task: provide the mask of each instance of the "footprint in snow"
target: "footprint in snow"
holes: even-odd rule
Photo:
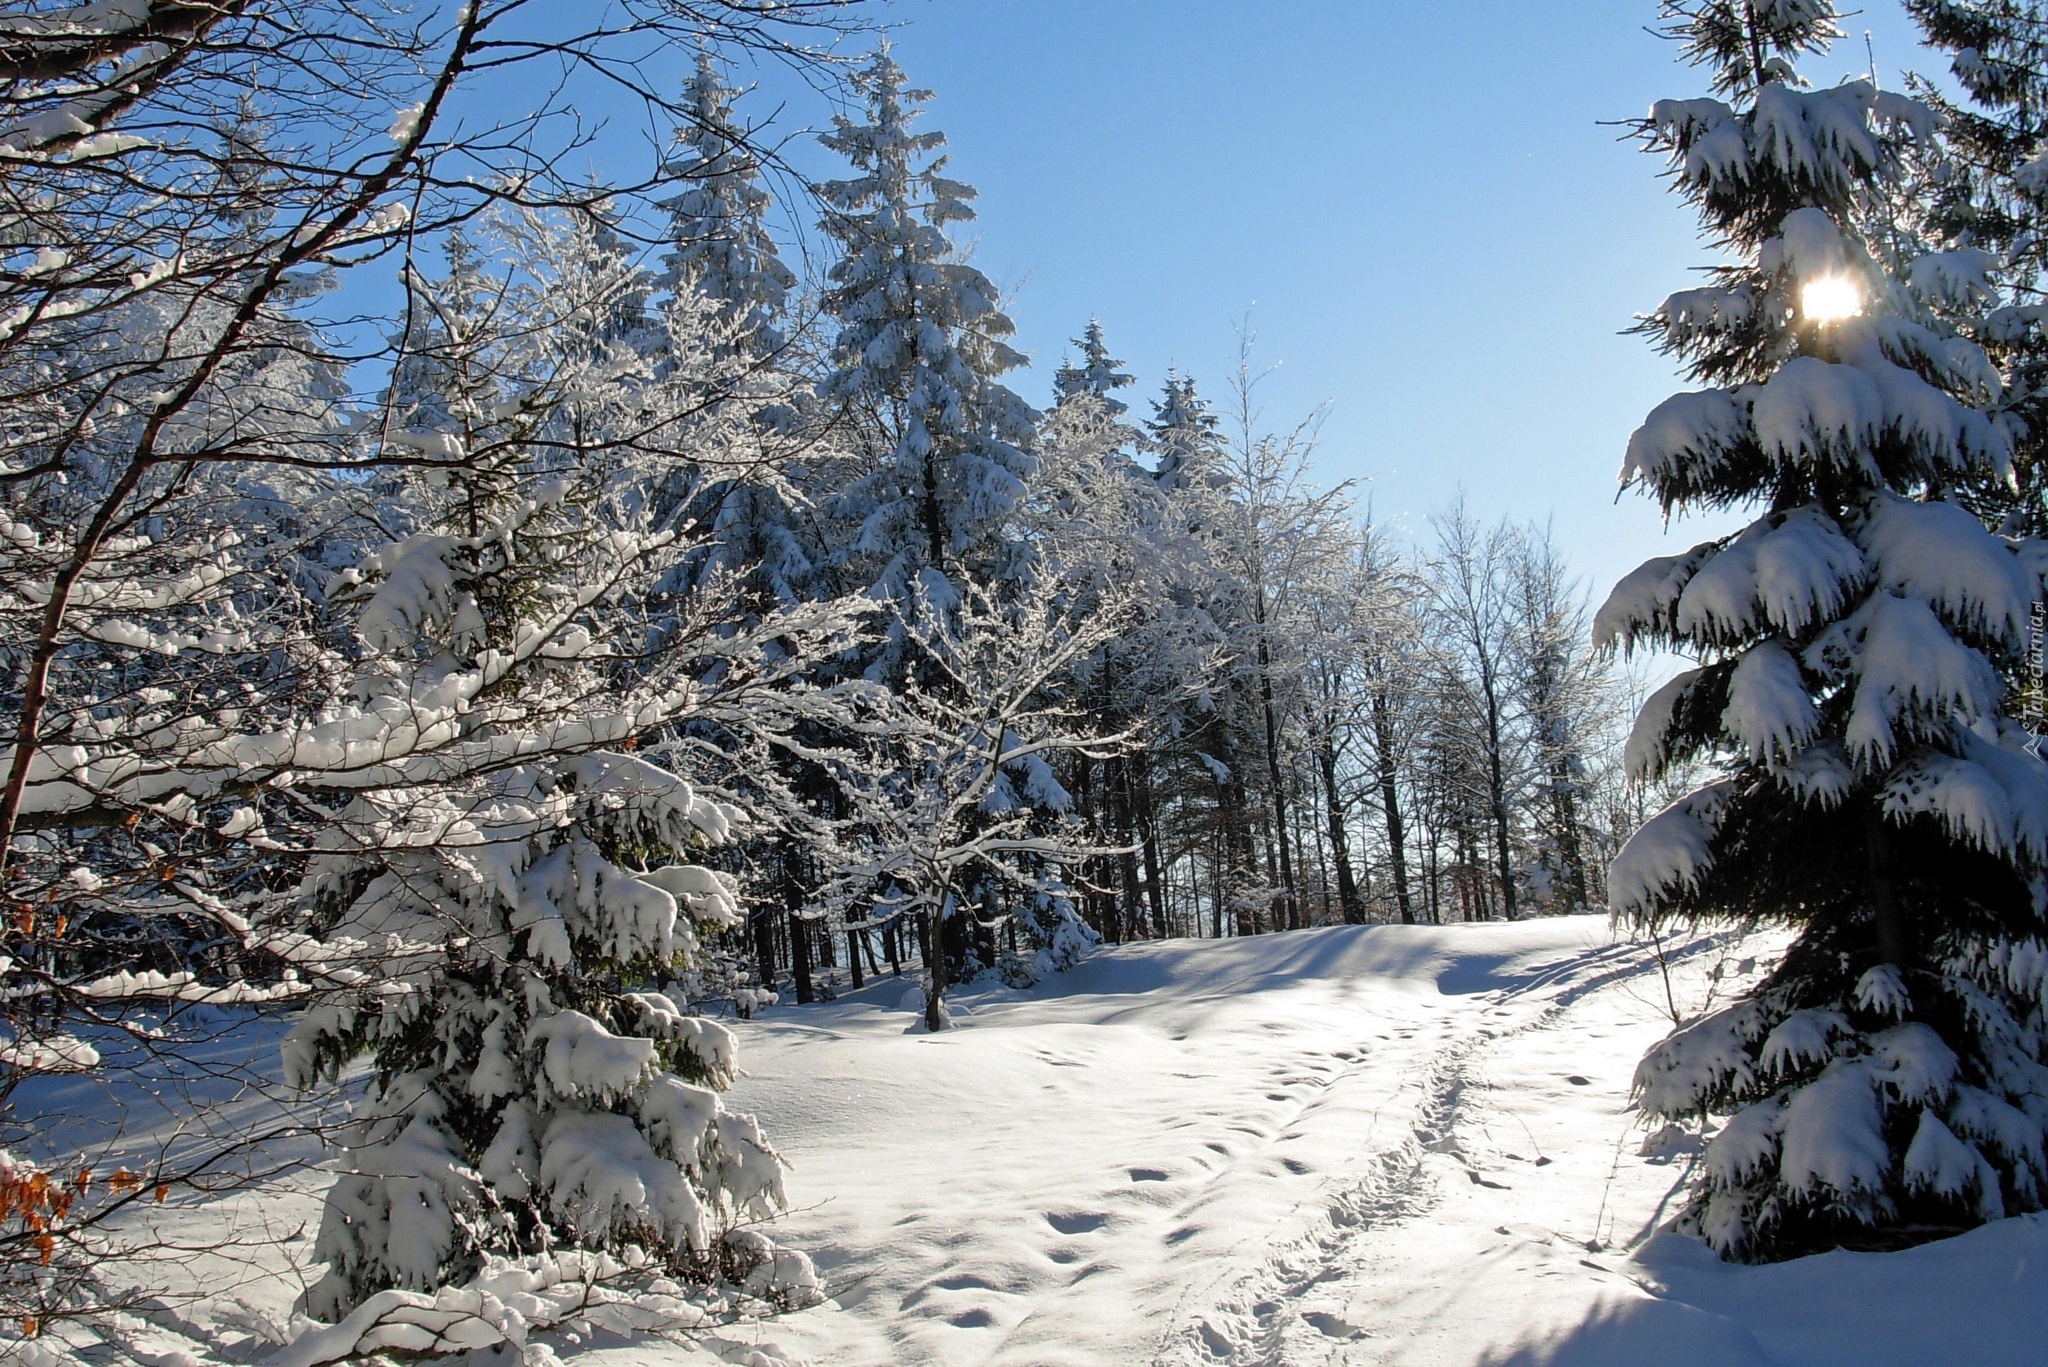
[[[988,1281],[974,1274],[957,1274],[933,1281],[932,1286],[938,1289],[950,1291],[967,1290],[994,1290],[994,1286]]]
[[[1107,1222],[1107,1217],[1101,1213],[1083,1212],[1049,1212],[1044,1216],[1049,1225],[1063,1235],[1075,1235],[1094,1232],[1101,1229]]]
[[[1338,1314],[1318,1310],[1303,1312],[1301,1319],[1326,1337],[1336,1339],[1357,1339],[1365,1336],[1364,1331]]]

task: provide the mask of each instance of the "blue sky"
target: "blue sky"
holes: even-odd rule
[[[1642,558],[1680,548],[1726,524],[1692,521],[1666,535],[1652,506],[1632,496],[1615,504],[1613,477],[1629,432],[1678,383],[1668,362],[1624,328],[1712,259],[1651,159],[1602,124],[1642,114],[1658,96],[1705,94],[1703,74],[1680,65],[1675,46],[1644,31],[1657,17],[1651,0],[1434,6],[1343,0],[900,0],[880,8],[910,79],[937,92],[925,123],[948,134],[955,173],[979,188],[980,221],[965,228],[978,264],[1010,292],[1022,347],[1036,358],[1016,387],[1042,403],[1069,339],[1094,315],[1149,397],[1174,363],[1219,400],[1236,352],[1233,325],[1249,314],[1264,363],[1280,362],[1262,394],[1276,426],[1329,403],[1318,468],[1324,480],[1359,479],[1379,514],[1416,528],[1462,484],[1478,513],[1550,520],[1597,595]],[[1806,68],[1817,83],[1866,70],[1865,29],[1886,85],[1923,58],[1893,0],[1849,18],[1850,40]],[[804,167],[829,174],[829,156],[793,147]],[[791,120],[819,117],[793,100]]]
[[[954,231],[1008,295],[1020,345],[1035,361],[1010,381],[1034,403],[1048,402],[1054,369],[1092,315],[1140,383],[1131,402],[1142,413],[1172,364],[1221,402],[1236,356],[1236,324],[1255,329],[1266,419],[1282,429],[1327,404],[1316,470],[1324,483],[1353,480],[1378,517],[1416,533],[1462,486],[1479,516],[1549,521],[1596,599],[1635,564],[1733,528],[1728,515],[1663,526],[1653,506],[1633,494],[1616,503],[1614,479],[1630,431],[1681,382],[1669,362],[1626,328],[1716,258],[1650,158],[1616,127],[1662,97],[1706,94],[1705,74],[1682,65],[1676,44],[1653,35],[1655,0],[1478,0],[1450,8],[1380,0],[882,0],[865,13],[885,25],[911,81],[936,92],[921,125],[947,134],[953,174],[979,188],[979,219]],[[1928,59],[1895,0],[1876,0],[1844,21],[1848,39],[1804,68],[1816,84],[1875,70],[1888,88]],[[774,119],[791,164],[813,178],[843,171],[809,133],[830,119],[822,98],[783,69],[738,67],[743,119]],[[630,181],[647,171],[651,135],[633,113],[595,103],[586,112],[614,119],[593,148],[597,172]],[[787,196],[781,208],[809,221],[813,208]],[[691,59],[675,53],[676,83]]]

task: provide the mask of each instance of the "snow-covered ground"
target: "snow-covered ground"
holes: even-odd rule
[[[1125,945],[1029,992],[969,991],[955,1032],[916,1034],[894,980],[833,1004],[775,1012],[741,1027],[747,1078],[732,1099],[759,1114],[795,1164],[786,1237],[816,1256],[837,1304],[761,1328],[762,1343],[819,1364],[1483,1364],[1981,1364],[2039,1362],[2048,1336],[2048,1222],[2026,1218],[1904,1255],[1833,1255],[1762,1269],[1725,1267],[1688,1239],[1658,1236],[1694,1149],[1682,1139],[1649,1156],[1626,1093],[1635,1062],[1670,1026],[1665,967],[1682,1010],[1741,982],[1768,946],[1695,942],[1665,957],[1614,940],[1600,918],[1501,925],[1321,930],[1238,941]]]
[[[700,1348],[605,1338],[554,1341],[568,1367],[800,1362],[826,1367],[1394,1363],[1548,1367],[2038,1363],[2048,1339],[2048,1220],[2024,1218],[1903,1254],[1837,1254],[1764,1268],[1725,1267],[1688,1239],[1659,1235],[1696,1144],[1668,1134],[1649,1153],[1626,1096],[1634,1062],[1670,1025],[1670,1002],[1690,1011],[1750,980],[1769,944],[1696,941],[1658,955],[1612,939],[1603,920],[1582,918],[1505,925],[1320,930],[1237,941],[1148,943],[1101,950],[1072,972],[1026,992],[974,987],[959,996],[958,1029],[933,1037],[917,1030],[911,981],[887,979],[831,1004],[779,1009],[739,1026],[747,1076],[731,1095],[735,1108],[755,1111],[795,1165],[781,1238],[812,1252],[834,1297],[825,1307],[725,1333]],[[279,1323],[304,1273],[216,1255],[187,1270]],[[279,1229],[316,1219],[322,1175],[306,1172],[234,1204],[244,1227]],[[201,1304],[180,1310],[197,1323],[234,1321]],[[176,1361],[145,1335],[143,1360]]]

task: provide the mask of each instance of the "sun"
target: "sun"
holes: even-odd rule
[[[1801,313],[1810,321],[1825,323],[1856,316],[1862,311],[1863,303],[1860,291],[1855,281],[1848,276],[1832,275],[1814,279],[1803,286],[1800,297]]]

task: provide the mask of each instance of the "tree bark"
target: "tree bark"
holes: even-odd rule
[[[926,990],[925,1023],[928,1032],[935,1033],[943,1029],[942,1000],[947,983],[944,935],[946,904],[952,900],[946,895],[937,907],[926,912]]]
[[[772,912],[764,907],[754,911],[752,915],[759,978],[762,990],[775,991],[774,917]]]
[[[1866,815],[1866,842],[1869,882],[1874,916],[1876,948],[1880,961],[1902,969],[1913,967],[1916,957],[1913,930],[1899,902],[1896,876],[1892,866],[1889,833],[1880,809],[1873,803]]]
[[[1503,914],[1506,920],[1517,920],[1517,905],[1513,877],[1510,837],[1510,815],[1507,804],[1500,705],[1490,663],[1482,662],[1481,680],[1487,712],[1490,816],[1493,829],[1498,876],[1501,890]]]
[[[793,975],[798,1004],[809,1004],[816,1000],[811,964],[810,951],[805,923],[796,910],[792,909],[788,914],[787,926],[789,935]]]
[[[1415,914],[1409,884],[1403,815],[1400,806],[1394,751],[1394,733],[1390,701],[1383,690],[1376,690],[1371,697],[1372,722],[1374,729],[1376,775],[1379,785],[1398,909],[1402,924],[1415,924]]]
[[[1162,939],[1167,937],[1166,894],[1158,845],[1156,812],[1151,789],[1149,754],[1141,749],[1129,762],[1134,765],[1138,823],[1145,868],[1145,892],[1155,936]]]
[[[1271,787],[1271,806],[1277,846],[1277,860],[1282,902],[1280,908],[1282,923],[1289,929],[1301,928],[1298,897],[1289,847],[1285,790],[1278,752],[1278,724],[1270,673],[1270,653],[1264,630],[1265,611],[1262,593],[1257,602],[1258,635],[1257,654],[1268,776]]]
[[[1573,900],[1573,910],[1584,910],[1591,903],[1588,879],[1583,860],[1583,845],[1572,782],[1570,756],[1560,755],[1552,763],[1552,790],[1554,818],[1557,827],[1559,856],[1566,869],[1566,890]]]
[[[1365,924],[1366,918],[1351,863],[1343,806],[1338,788],[1334,747],[1326,741],[1321,748],[1320,763],[1324,785],[1329,839],[1340,913],[1344,922],[1353,925]]]

